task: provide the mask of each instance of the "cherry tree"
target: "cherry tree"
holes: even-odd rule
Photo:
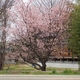
[[[55,50],[55,46],[63,39],[64,39],[63,35],[66,30],[68,29],[68,25],[67,25],[71,12],[71,4],[69,0],[38,0],[30,0],[29,2],[25,3],[21,0],[17,0],[16,2],[15,0],[15,4],[12,9],[9,9],[8,12],[10,16],[10,18],[9,18],[12,23],[11,28],[9,30],[10,38],[12,39],[11,42],[15,47],[14,47],[14,51],[17,51],[25,62],[26,64],[26,62],[34,65],[34,69],[35,68],[39,70],[45,71],[46,69],[46,63],[49,59],[49,57],[54,50]]]

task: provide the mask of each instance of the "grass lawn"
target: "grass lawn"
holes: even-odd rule
[[[36,75],[56,75],[54,74],[59,75],[80,75],[80,71],[73,69],[57,68],[47,67],[47,69],[48,70],[44,71],[37,70],[32,67],[28,66],[24,64],[16,64],[18,65],[14,64],[10,64],[10,67],[7,66],[9,65],[5,65],[3,70],[1,72],[0,70],[0,74],[21,74],[25,75],[23,74]]]

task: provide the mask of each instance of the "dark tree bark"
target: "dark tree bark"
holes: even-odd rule
[[[43,63],[41,69],[42,71],[46,71],[46,63]]]

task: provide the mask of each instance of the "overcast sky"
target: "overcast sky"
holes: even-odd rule
[[[28,2],[28,0],[23,0],[24,2]]]
[[[23,0],[24,2],[28,2],[30,0]],[[75,0],[73,0],[73,3],[75,3]]]

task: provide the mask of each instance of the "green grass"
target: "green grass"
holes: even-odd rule
[[[23,74],[36,75],[56,75],[54,74],[59,75],[80,75],[80,71],[72,69],[59,68],[55,68],[49,67],[45,70],[47,71],[43,71],[37,70],[33,68],[23,64],[14,65],[16,64],[10,64],[10,67],[7,66],[9,65],[5,65],[3,70],[1,72],[0,70],[0,74],[21,74],[25,75]]]

